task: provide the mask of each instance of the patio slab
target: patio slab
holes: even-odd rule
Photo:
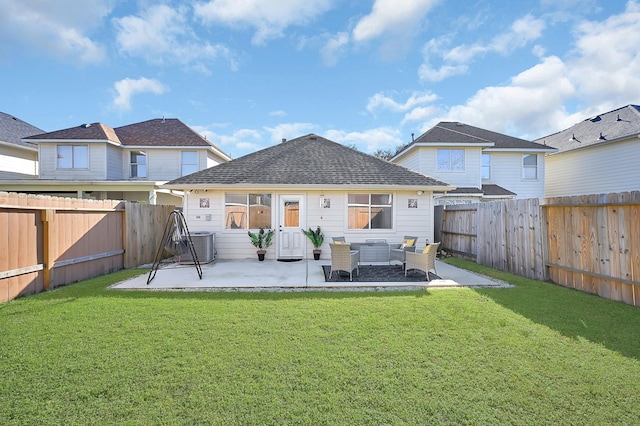
[[[436,266],[438,274],[443,279],[435,279],[429,282],[325,282],[322,265],[330,265],[330,261],[301,260],[294,262],[282,262],[274,260],[267,260],[260,262],[256,259],[225,260],[219,259],[211,263],[201,265],[203,274],[200,280],[195,266],[175,263],[164,264],[157,271],[153,280],[147,285],[148,273],[113,285],[110,289],[129,290],[219,291],[321,291],[336,290],[340,291],[357,290],[385,290],[475,287],[510,287],[509,284],[437,261]]]

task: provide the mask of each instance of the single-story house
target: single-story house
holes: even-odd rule
[[[391,243],[401,243],[404,235],[418,236],[418,248],[425,246],[427,238],[433,242],[433,216],[434,194],[456,189],[446,183],[313,134],[308,134],[195,173],[175,179],[163,185],[165,189],[185,191],[183,209],[190,233],[208,231],[214,233],[214,245],[219,259],[234,259],[256,257],[255,251],[246,232],[263,228],[275,230],[274,245],[267,251],[267,259],[311,258],[313,247],[301,230],[320,226],[325,236],[321,258],[330,259],[329,243],[333,237],[344,236],[347,242],[362,242],[368,239],[384,239]]]

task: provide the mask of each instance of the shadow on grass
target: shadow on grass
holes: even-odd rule
[[[457,259],[447,259],[447,263],[508,282],[517,286],[509,291],[501,291],[497,289],[479,289],[474,291],[491,299],[500,305],[536,323],[550,328],[571,339],[583,338],[626,356],[640,360],[640,309],[635,307],[550,283],[525,278],[479,265],[473,262]]]

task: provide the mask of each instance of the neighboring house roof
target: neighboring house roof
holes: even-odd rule
[[[127,147],[204,147],[214,150],[227,160],[231,158],[212,143],[208,141],[178,119],[167,119],[163,118],[149,120],[120,127],[114,128],[101,123],[84,124],[74,127],[23,138],[28,141],[39,142],[68,141],[109,141]]]
[[[309,134],[261,150],[213,167],[167,182],[166,187],[182,188],[193,185],[252,185],[273,186],[316,185],[325,187],[334,186],[412,186],[443,190],[453,189],[448,184],[427,176],[313,134]]]
[[[640,136],[640,106],[631,104],[584,120],[571,127],[556,133],[537,139],[536,142],[545,143],[556,148],[561,152],[565,152],[597,145],[614,142],[632,137],[636,138]]]
[[[398,151],[394,158],[403,154],[415,147],[420,146],[444,146],[459,145],[483,147],[487,151],[515,150],[520,151],[533,151],[554,152],[554,148],[522,139],[495,132],[458,122],[448,122],[442,121],[405,146]]]
[[[11,115],[1,112],[0,113],[0,142],[6,143],[30,150],[36,151],[38,146],[28,142],[22,141],[23,138],[37,134],[43,133],[44,131]]]
[[[447,192],[447,195],[467,195],[472,196],[497,197],[513,197],[517,194],[502,187],[498,185],[494,184],[483,184],[481,189],[473,187],[459,187],[452,191]]]

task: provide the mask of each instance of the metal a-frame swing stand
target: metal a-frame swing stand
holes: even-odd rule
[[[150,272],[147,281],[147,286],[153,280],[163,257],[164,250],[167,250],[175,256],[179,256],[190,252],[199,277],[202,280],[202,269],[195,250],[191,236],[189,232],[187,224],[182,211],[178,210],[174,210],[169,214],[161,242],[159,246]]]

